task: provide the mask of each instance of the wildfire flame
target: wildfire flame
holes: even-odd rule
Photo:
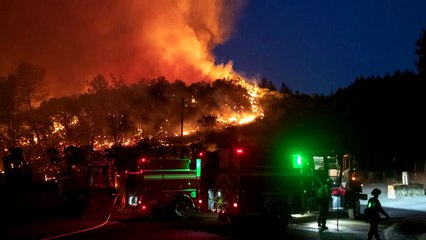
[[[265,94],[265,90],[257,87],[254,80],[248,80],[233,69],[233,62],[216,63],[213,49],[218,45],[223,43],[230,37],[239,12],[245,4],[243,0],[228,1],[224,0],[167,0],[145,1],[132,0],[112,1],[97,0],[85,1],[45,1],[18,0],[4,2],[0,11],[0,35],[5,37],[0,38],[0,73],[9,73],[23,60],[33,62],[45,68],[46,72],[45,76],[50,96],[55,97],[85,92],[87,82],[99,74],[106,76],[120,76],[128,85],[144,79],[151,79],[163,76],[168,80],[181,80],[188,83],[221,79],[230,79],[248,91],[248,96],[242,96],[250,100],[250,109],[244,109],[239,106],[227,106],[240,111],[231,111],[226,109],[216,114],[218,122],[231,125],[246,124],[264,115],[258,100]],[[200,130],[197,126],[186,124],[183,133],[188,134]],[[55,119],[54,134],[64,130],[64,126]],[[112,144],[100,137],[99,146]],[[166,134],[178,136],[180,129]],[[73,120],[67,124],[74,125],[78,123]],[[123,144],[131,144],[131,140],[126,140]]]

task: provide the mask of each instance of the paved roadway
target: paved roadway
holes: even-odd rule
[[[390,240],[395,239],[409,239],[426,240],[426,196],[420,197],[410,197],[394,199],[388,198],[388,185],[384,183],[373,183],[371,184],[365,184],[363,188],[364,192],[368,194],[371,198],[371,190],[375,188],[382,189],[382,194],[378,197],[383,207],[393,219],[402,219],[391,226],[384,231],[385,238]],[[368,201],[361,201],[362,210]]]
[[[242,228],[232,228],[227,224],[218,222],[214,214],[200,214],[194,220],[185,223],[162,221],[132,221],[114,216],[108,220],[109,208],[113,203],[113,198],[94,198],[90,203],[91,207],[86,210],[83,215],[67,216],[63,218],[50,217],[38,222],[36,215],[32,219],[24,219],[29,216],[22,215],[10,222],[2,223],[0,239],[57,239],[56,236],[61,236],[61,239],[92,239],[102,237],[106,239],[125,239],[140,238],[140,230],[145,228],[148,235],[144,239],[168,237],[170,239],[236,239],[257,237],[262,238],[311,239],[365,239],[369,224],[361,220],[348,220],[346,213],[333,211],[327,223],[329,230],[321,232],[317,228],[314,214],[309,214],[302,216],[295,215],[294,219],[284,233],[268,235],[256,225]],[[383,206],[391,216],[391,220],[384,220],[380,227],[383,239],[426,239],[426,197],[399,199],[387,199],[387,186],[383,184],[373,184],[364,187],[366,193],[370,192],[372,188],[377,187],[382,189],[383,193],[380,197]],[[80,234],[61,235],[65,233],[72,233],[77,230],[82,230]],[[361,201],[362,208],[367,201]],[[26,203],[31,200],[20,200]]]

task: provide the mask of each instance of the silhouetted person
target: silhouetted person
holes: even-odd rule
[[[381,190],[377,188],[374,188],[371,193],[373,196],[368,200],[367,207],[365,207],[369,209],[368,217],[367,215],[367,221],[369,221],[370,225],[370,227],[368,233],[368,237],[367,239],[371,240],[374,236],[376,240],[380,239],[379,231],[378,230],[378,226],[380,222],[381,215],[380,214],[384,215],[387,219],[389,216],[382,207],[378,197],[381,193]]]
[[[331,191],[332,183],[331,179],[327,179],[326,183],[318,189],[317,194],[317,198],[319,210],[319,213],[317,218],[318,226],[319,227],[323,230],[327,230],[328,228],[326,225],[326,221],[328,216],[330,199],[331,199]]]

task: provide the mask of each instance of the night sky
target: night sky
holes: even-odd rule
[[[15,0],[11,1],[0,1],[0,76],[6,76],[14,71],[20,62],[30,62],[42,66],[46,72],[45,77],[50,97],[84,92],[88,81],[99,75],[121,77],[127,83],[164,76],[169,81],[180,80],[190,83],[228,77],[243,77],[249,82],[257,81],[263,77],[273,82],[278,89],[284,81],[292,90],[307,94],[316,93],[327,95],[341,87],[347,87],[359,76],[383,75],[398,70],[415,70],[415,42],[420,38],[422,28],[426,28],[426,0],[389,0],[379,1],[367,0],[326,2],[309,0],[159,0],[153,1],[117,0],[97,0],[83,1],[61,0]]]
[[[417,58],[415,54],[415,42],[420,38],[422,28],[426,28],[426,0],[368,0],[346,1],[288,0],[248,0],[240,15],[234,32],[230,39],[223,45],[218,46],[214,51],[218,61],[233,59],[235,71],[242,71],[251,76],[260,76],[272,81],[279,90],[283,81],[292,89],[308,94],[317,93],[328,95],[340,87],[344,88],[351,84],[358,76],[383,76],[387,73],[393,74],[397,70],[410,70],[417,72],[414,62]]]

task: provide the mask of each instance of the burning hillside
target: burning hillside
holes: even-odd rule
[[[233,69],[232,60],[225,64],[217,64],[211,50],[228,39],[239,11],[244,1],[206,0],[112,1],[41,1],[18,0],[3,3],[0,12],[0,35],[9,37],[0,39],[0,72],[12,73],[1,82],[7,87],[9,83],[21,82],[17,88],[24,86],[24,91],[19,90],[14,96],[12,91],[5,91],[3,99],[9,99],[13,106],[5,106],[4,111],[9,118],[1,124],[10,146],[21,145],[27,146],[38,145],[55,146],[62,145],[95,145],[101,147],[119,144],[128,145],[133,144],[141,139],[154,138],[162,139],[192,134],[202,131],[250,123],[264,115],[260,101],[267,91],[256,86],[255,81],[248,80]],[[44,96],[37,90],[42,84],[45,80],[51,98],[35,99],[35,95]],[[15,103],[13,98],[24,92],[29,93],[22,98],[31,101]],[[43,101],[35,110],[32,101]],[[88,92],[84,91],[87,84],[93,88]]]
[[[259,97],[266,93],[266,90],[252,86],[251,89],[232,80],[217,80],[210,83],[202,82],[194,83],[188,86],[179,81],[171,83],[163,78],[159,78],[148,81],[143,81],[129,86],[123,85],[118,88],[113,86],[90,93],[82,94],[72,97],[54,98],[42,103],[35,113],[41,118],[50,118],[39,122],[40,141],[47,141],[54,145],[94,145],[98,147],[109,147],[113,145],[134,145],[142,139],[165,139],[193,135],[202,132],[216,131],[230,126],[246,124],[263,117],[263,110],[259,102]]]

